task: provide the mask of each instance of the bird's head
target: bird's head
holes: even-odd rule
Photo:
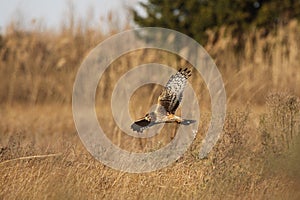
[[[155,112],[151,112],[147,114],[146,114],[144,118],[146,120],[150,122],[155,122],[156,120],[156,113]]]

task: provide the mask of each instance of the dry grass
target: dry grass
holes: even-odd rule
[[[72,87],[76,72],[80,63],[91,48],[106,37],[94,31],[62,32],[58,34],[33,32],[24,32],[12,29],[0,38],[0,77],[2,81],[0,87],[0,199],[7,199],[134,199],[233,199],[300,199],[299,138],[300,134],[299,97],[300,74],[299,73],[300,30],[297,22],[293,21],[285,27],[280,27],[276,36],[261,38],[259,30],[249,34],[244,51],[237,55],[233,53],[234,43],[231,38],[224,37],[216,42],[209,43],[206,48],[216,60],[225,81],[228,100],[228,112],[222,136],[207,159],[199,161],[197,154],[210,119],[209,96],[204,83],[199,75],[192,76],[191,83],[197,91],[202,113],[197,137],[185,155],[169,167],[154,172],[142,174],[130,174],[111,169],[98,162],[86,151],[77,134],[72,117],[71,104]],[[171,136],[167,134],[160,134],[152,140],[137,140],[127,136],[117,129],[111,118],[111,112],[105,102],[109,102],[110,93],[118,78],[132,66],[143,63],[160,61],[164,64],[174,66],[183,61],[165,52],[146,50],[128,54],[113,62],[99,86],[97,96],[97,105],[101,105],[105,115],[98,116],[100,121],[104,122],[109,138],[120,147],[134,151],[147,151],[156,149],[170,141]],[[153,102],[160,91],[160,87],[152,86],[140,88],[132,98],[133,104],[139,103],[143,106],[131,114],[136,117],[145,112]],[[149,93],[154,90],[154,95],[146,102],[141,103],[140,97]],[[169,130],[176,129],[170,125]]]
[[[248,110],[236,110],[228,113],[223,135],[206,161],[197,159],[201,138],[201,133],[184,156],[171,166],[154,172],[143,174],[130,174],[111,169],[96,161],[86,150],[81,143],[76,133],[74,126],[70,107],[60,106],[44,106],[29,107],[20,106],[3,108],[1,124],[1,140],[0,185],[2,189],[0,195],[2,199],[27,198],[71,199],[128,198],[138,199],[143,198],[149,199],[158,198],[162,199],[169,198],[208,198],[219,199],[242,198],[249,199],[256,198],[263,199],[276,197],[281,198],[296,199],[300,197],[299,188],[299,144],[294,144],[297,138],[292,141],[293,148],[286,150],[279,150],[282,154],[279,158],[276,153],[266,150],[265,145],[273,145],[273,139],[283,134],[289,135],[289,132],[280,132],[266,141],[264,135],[255,126],[252,113]],[[263,130],[268,130],[269,125],[261,124]],[[207,127],[200,127],[199,133],[204,132]],[[203,123],[208,121],[208,117],[203,117]],[[129,142],[127,138],[122,138],[124,143]],[[273,115],[267,111],[266,115]],[[293,126],[299,126],[299,122]]]

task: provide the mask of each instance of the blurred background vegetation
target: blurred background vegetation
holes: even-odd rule
[[[139,9],[126,8],[129,14],[124,26],[119,26],[117,13],[112,12],[107,15],[108,31],[103,31],[102,27],[88,27],[89,21],[75,21],[76,12],[69,7],[69,13],[64,20],[67,22],[57,31],[43,28],[43,23],[33,19],[30,26],[25,29],[20,22],[12,20],[0,36],[0,199],[40,198],[59,199],[145,198],[203,199],[299,199],[300,117],[300,65],[300,0],[294,0],[244,0],[231,1],[227,0],[148,0],[139,2]],[[227,96],[227,116],[222,135],[218,143],[206,160],[198,160],[197,154],[210,122],[210,97],[205,84],[199,74],[194,74],[190,80],[200,102],[201,116],[197,137],[186,154],[170,167],[146,174],[129,174],[113,170],[96,161],[86,150],[79,139],[73,122],[71,106],[73,85],[78,68],[85,57],[97,44],[120,31],[142,26],[150,26],[170,28],[186,34],[201,43],[215,61],[223,77]],[[139,64],[158,62],[177,68],[184,60],[161,50],[146,49],[132,52],[122,56],[111,64],[98,84],[96,110],[100,110],[99,121],[113,143],[129,151],[140,152],[153,151],[170,142],[178,127],[167,125],[161,133],[148,140],[132,138],[122,132],[113,121],[110,109],[110,94],[116,82],[126,71]],[[131,105],[141,105],[131,110],[134,118],[143,115],[151,106],[162,89],[154,84],[138,89],[131,99]],[[144,97],[150,93],[155,94],[145,102]],[[47,155],[39,157],[35,155]]]
[[[40,22],[33,20],[31,26],[25,29],[18,21],[12,21],[0,36],[0,67],[2,83],[0,87],[0,101],[10,104],[14,102],[27,102],[31,104],[52,102],[61,103],[71,103],[72,86],[76,72],[85,55],[100,42],[119,31],[139,26],[155,26],[175,29],[190,36],[202,44],[215,61],[225,80],[226,84],[227,94],[230,100],[234,99],[244,102],[264,103],[265,94],[269,91],[286,90],[299,95],[299,77],[298,68],[300,31],[298,25],[300,5],[299,1],[256,1],[252,0],[244,1],[234,1],[176,0],[171,4],[167,1],[150,0],[139,3],[142,8],[138,9],[126,8],[130,14],[124,26],[119,26],[117,22],[118,18],[114,13],[109,13],[107,19],[108,31],[104,31],[99,27],[88,26],[89,20],[75,22],[76,13],[70,5],[65,19],[66,23],[57,31],[44,29]]]
[[[134,21],[141,26],[158,26],[176,30],[186,34],[193,38],[202,44],[206,43],[209,36],[208,29],[217,32],[223,27],[227,28],[229,33],[234,37],[238,37],[242,39],[246,32],[252,29],[263,29],[266,35],[270,32],[276,31],[274,28],[286,24],[292,19],[300,19],[300,1],[288,0],[283,1],[277,0],[239,0],[235,1],[225,0],[190,0],[186,1],[182,0],[175,0],[171,3],[167,0],[150,0],[140,4],[146,11],[146,16],[141,16],[138,11],[133,11],[134,15]]]

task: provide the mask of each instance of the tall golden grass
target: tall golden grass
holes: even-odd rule
[[[0,87],[0,100],[9,104],[16,102],[27,102],[31,104],[35,104],[51,102],[70,103],[73,83],[77,70],[85,56],[90,50],[107,37],[99,32],[91,30],[84,30],[70,31],[66,30],[59,33],[43,32],[26,32],[16,29],[12,24],[6,34],[1,36],[1,51],[0,49],[1,61],[0,66],[2,83]],[[299,23],[296,21],[292,21],[284,27],[279,27],[276,35],[270,34],[266,37],[262,37],[262,31],[258,30],[254,30],[250,33],[244,35],[244,48],[236,52],[235,48],[236,44],[235,39],[227,36],[225,30],[219,33],[219,39],[215,42],[215,36],[212,32],[210,41],[205,47],[215,61],[219,69],[222,73],[229,101],[236,100],[240,102],[263,103],[267,92],[279,90],[287,90],[295,94],[299,95],[299,84],[300,79],[298,71],[299,48],[300,44]],[[163,56],[159,58],[153,57],[154,52],[141,52],[135,56],[130,56],[120,61],[122,65],[120,71],[125,71],[134,64],[148,61],[162,60]],[[115,71],[107,75],[110,80],[114,80]],[[166,60],[167,64],[173,62]],[[192,81],[197,83],[197,79]]]
[[[228,111],[222,136],[207,159],[199,160],[197,156],[201,143],[210,120],[209,97],[206,87],[199,75],[193,75],[191,83],[195,88],[202,113],[197,137],[187,152],[177,162],[166,168],[154,172],[142,174],[129,174],[111,169],[96,161],[86,150],[79,139],[72,119],[71,106],[72,88],[76,73],[83,59],[93,47],[108,36],[94,30],[85,30],[78,27],[56,33],[52,32],[24,31],[20,30],[12,24],[0,38],[0,109],[0,199],[7,199],[121,199],[224,199],[274,199],[299,199],[300,173],[299,166],[300,118],[299,114],[300,78],[299,67],[300,43],[300,27],[298,21],[293,21],[277,29],[275,34],[264,36],[261,30],[256,30],[244,35],[244,48],[236,51],[237,41],[227,35],[225,30],[217,35],[212,32],[209,42],[205,47],[215,61],[223,77],[227,94]],[[117,145],[127,150],[142,152],[155,150],[168,143],[173,136],[169,133],[177,130],[171,123],[162,133],[152,139],[136,139],[123,134],[116,126],[112,118],[110,108],[110,93],[119,77],[134,65],[159,61],[174,67],[185,62],[166,52],[153,50],[140,50],[125,55],[115,61],[105,73],[104,79],[99,83],[97,94],[97,105],[101,105],[102,114],[99,119],[111,140]],[[159,86],[152,85],[139,88],[132,98],[131,110],[134,117],[144,114],[155,100],[161,89]],[[137,104],[142,106],[137,112],[132,107]],[[154,93],[145,102],[143,96],[147,96],[150,92]]]

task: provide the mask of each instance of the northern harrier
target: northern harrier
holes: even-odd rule
[[[194,120],[184,120],[180,117],[175,115],[175,112],[179,105],[181,101],[183,96],[183,92],[185,88],[187,83],[187,79],[191,76],[191,71],[186,68],[184,69],[180,68],[178,72],[174,75],[172,75],[163,90],[158,99],[158,104],[154,112],[151,112],[147,114],[142,118],[134,122],[131,126],[133,130],[141,133],[144,130],[156,124],[163,123],[177,123],[181,124],[188,125],[196,121]]]

